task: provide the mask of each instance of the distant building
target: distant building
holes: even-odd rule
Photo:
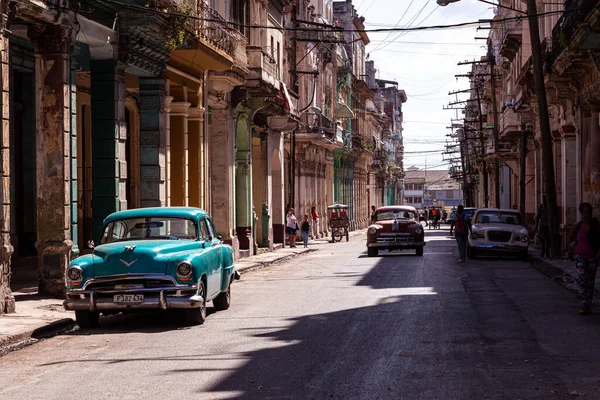
[[[406,170],[405,175],[404,194],[405,204],[419,209],[425,207],[437,206],[435,207],[450,208],[455,207],[463,203],[462,192],[459,183],[455,180],[451,178],[448,170],[428,170],[411,167]]]

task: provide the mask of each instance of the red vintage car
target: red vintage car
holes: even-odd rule
[[[423,256],[423,249],[426,244],[424,240],[424,231],[422,226],[418,221],[418,214],[415,208],[410,206],[387,206],[376,209],[374,219],[375,222],[368,228],[367,239],[368,256],[371,257],[377,256],[380,250],[386,250],[390,251],[397,250],[415,249],[418,256]]]

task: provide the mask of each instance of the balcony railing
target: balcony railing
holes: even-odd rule
[[[587,16],[594,10],[593,7],[596,6],[597,0],[566,0],[564,3],[565,11],[557,22],[552,31],[552,57],[555,61],[568,45],[576,30],[580,27]]]
[[[299,130],[299,133],[318,134],[323,135],[330,140],[335,141],[337,140],[338,130],[335,122],[320,113],[305,112],[301,116],[301,122],[302,126]]]
[[[206,4],[204,0],[174,0],[180,9],[185,11],[188,14],[196,18],[188,18],[186,21],[187,30],[193,33],[197,38],[215,48],[224,52],[233,58],[239,41],[244,39],[242,35],[234,29],[227,26],[227,21],[216,11]]]

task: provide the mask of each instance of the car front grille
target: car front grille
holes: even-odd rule
[[[91,283],[85,288],[88,290],[102,291],[103,290],[114,290],[117,285],[123,285],[123,287],[127,287],[124,285],[143,285],[143,289],[162,288],[172,286],[174,286],[174,282],[170,279],[147,279],[142,278],[138,279],[123,279],[105,280]]]
[[[512,234],[511,232],[503,231],[488,231],[488,238],[490,241],[497,242],[509,242],[511,238]]]
[[[375,240],[380,243],[387,242],[400,242],[404,243],[409,242],[413,242],[415,238],[408,236],[386,236],[384,237],[379,237]]]

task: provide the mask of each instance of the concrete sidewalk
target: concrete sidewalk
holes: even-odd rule
[[[43,338],[50,337],[63,330],[72,329],[75,325],[75,320],[74,312],[64,310],[62,304],[63,300],[38,296],[34,282],[30,287],[23,287],[13,293],[17,303],[16,313],[0,315],[0,356],[13,349],[33,343]],[[304,254],[322,249],[332,245],[327,238],[310,240],[308,248],[303,248],[301,240],[297,242],[298,247],[294,248],[287,247],[275,251],[241,259],[236,262],[236,269],[242,274],[252,270],[287,261]],[[366,234],[366,230],[350,231],[350,238],[356,237]]]

